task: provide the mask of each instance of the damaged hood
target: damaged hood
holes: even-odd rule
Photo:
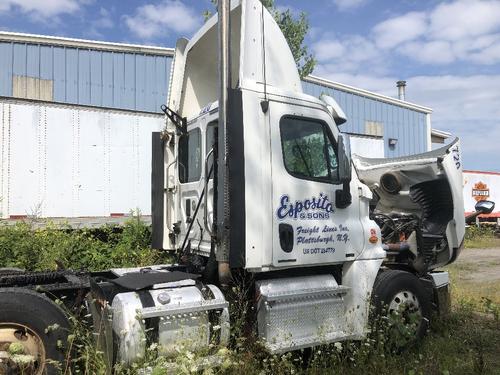
[[[353,162],[356,168],[360,180],[369,187],[376,197],[373,203],[375,211],[386,213],[414,214],[421,218],[424,233],[434,236],[441,235],[445,236],[448,244],[448,252],[440,255],[432,268],[446,264],[455,260],[458,255],[463,241],[465,230],[461,149],[459,138],[441,148],[429,152],[403,157],[374,159],[353,155]]]

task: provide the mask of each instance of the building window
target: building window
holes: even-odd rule
[[[185,183],[199,181],[201,176],[201,162],[202,164],[201,155],[201,132],[199,128],[195,128],[187,133],[188,134],[182,136],[179,142],[179,179],[181,183]]]
[[[365,134],[367,135],[374,136],[383,137],[384,130],[384,126],[383,123],[374,121],[365,121]]]
[[[303,179],[310,180],[328,182],[334,182],[338,181],[338,170],[337,157],[335,149],[335,145],[329,133],[327,125],[323,122],[303,118],[284,116],[280,122],[280,127],[282,147],[284,163],[286,169],[292,176]]]
[[[39,100],[48,101],[53,101],[53,80],[42,79],[33,77],[22,76],[18,75],[14,75],[12,82],[12,92],[13,97],[18,98]]]

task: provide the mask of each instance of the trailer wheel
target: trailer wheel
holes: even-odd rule
[[[65,350],[69,327],[68,319],[62,310],[46,296],[32,290],[20,288],[6,288],[0,290],[0,374],[16,374],[20,373],[38,375],[45,374],[49,375],[58,373],[58,365],[62,366],[65,358]]]
[[[432,309],[431,303],[423,286],[418,278],[412,274],[408,272],[397,270],[388,270],[379,274],[375,281],[372,297],[372,302],[377,320],[377,328],[388,331],[388,343],[395,351],[400,351],[410,346],[422,338],[427,331],[429,321]],[[387,319],[379,319],[384,316]]]

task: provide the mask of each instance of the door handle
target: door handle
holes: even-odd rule
[[[294,232],[293,228],[290,224],[286,224],[283,223],[279,224],[279,233],[280,245],[283,251],[288,253],[292,252],[293,248],[294,239],[293,232]]]

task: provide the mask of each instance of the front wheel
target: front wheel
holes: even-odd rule
[[[375,281],[372,297],[372,303],[374,307],[374,313],[377,318],[376,322],[376,326],[380,330],[384,330],[387,335],[387,341],[391,347],[397,351],[401,351],[421,339],[426,333],[432,309],[430,300],[423,285],[416,276],[408,272],[397,270],[386,270],[379,274]]]

